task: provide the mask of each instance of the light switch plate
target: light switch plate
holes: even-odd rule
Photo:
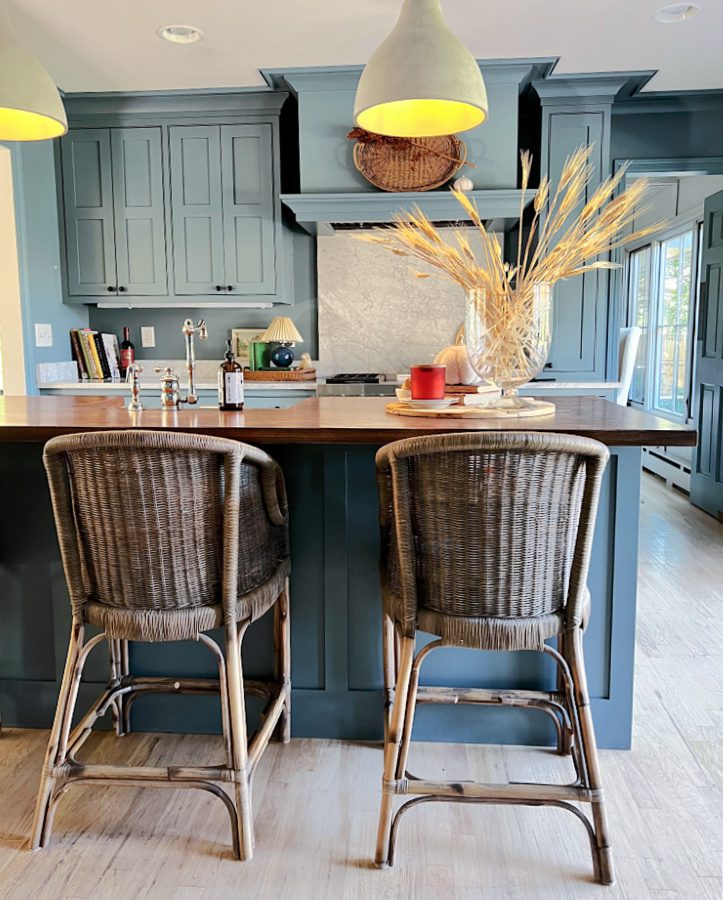
[[[35,323],[35,343],[36,347],[53,347],[52,325],[43,323]]]
[[[141,334],[141,345],[145,348],[152,348],[156,346],[155,341],[155,330],[153,326],[145,326],[140,328]]]

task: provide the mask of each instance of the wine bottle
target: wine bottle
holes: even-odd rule
[[[226,340],[227,347],[224,360],[220,366],[218,376],[218,401],[220,410],[227,411],[239,411],[244,409],[243,369],[240,364],[235,360],[231,345],[231,340]]]
[[[120,345],[120,369],[121,377],[125,379],[128,369],[135,363],[135,348],[130,339],[130,330],[128,326],[123,327],[123,340]]]

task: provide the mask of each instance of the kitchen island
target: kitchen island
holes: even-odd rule
[[[593,608],[584,646],[599,746],[627,748],[631,739],[641,447],[646,445],[693,446],[695,430],[593,397],[557,398],[555,415],[527,420],[444,420],[390,416],[383,398],[309,398],[288,409],[256,409],[234,414],[205,409],[127,411],[121,398],[0,398],[0,458],[2,462],[0,540],[0,703],[5,724],[45,727],[51,723],[70,627],[70,613],[42,463],[42,443],[57,434],[122,428],[166,429],[222,436],[263,446],[284,468],[289,498],[292,559],[293,732],[295,736],[374,739],[382,733],[381,613],[378,574],[379,549],[374,454],[379,445],[410,436],[457,431],[496,430],[554,431],[596,438],[609,446],[611,456],[602,491],[589,577]],[[538,744],[554,743],[554,730],[546,717],[527,710],[429,705],[419,709],[414,731],[418,739]],[[427,683],[485,687],[545,689],[553,687],[553,665],[542,653],[483,653],[448,648],[431,656],[422,673]],[[204,696],[146,697],[134,707],[133,728],[149,731],[221,731],[218,704]],[[186,644],[131,644],[131,669],[145,675],[213,675],[215,662],[201,645]],[[271,623],[261,620],[244,641],[245,670],[249,677],[270,675],[272,662]],[[89,658],[80,703],[90,699],[107,676],[107,660],[100,649]]]

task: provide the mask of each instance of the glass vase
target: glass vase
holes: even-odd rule
[[[523,408],[530,403],[518,395],[518,388],[538,375],[543,368],[549,354],[551,339],[551,310],[552,292],[551,285],[540,283],[522,289],[499,293],[483,288],[470,289],[467,293],[465,327],[466,347],[472,368],[485,381],[500,389],[502,395],[487,405],[509,408]]]

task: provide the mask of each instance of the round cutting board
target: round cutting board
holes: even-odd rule
[[[497,418],[502,419],[535,417],[555,414],[555,405],[550,402],[530,399],[526,399],[527,406],[520,408],[510,408],[487,406],[471,406],[467,407],[457,405],[438,410],[413,408],[403,402],[391,402],[386,407],[387,413],[403,416],[436,418],[483,419]]]

